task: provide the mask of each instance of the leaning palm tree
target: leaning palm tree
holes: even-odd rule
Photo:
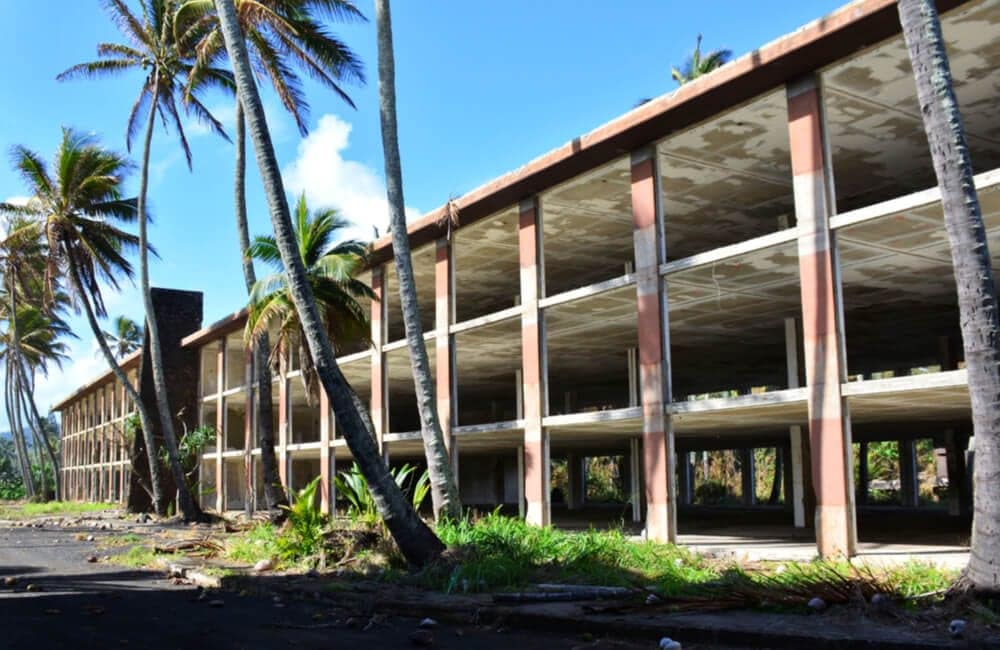
[[[118,291],[120,277],[133,278],[133,268],[124,255],[138,248],[139,242],[136,236],[121,229],[119,225],[135,223],[137,213],[136,200],[122,197],[121,186],[133,167],[124,156],[103,148],[94,137],[65,129],[51,169],[38,154],[22,146],[15,147],[12,152],[15,167],[33,198],[24,206],[0,204],[0,211],[33,218],[41,222],[47,245],[47,260],[44,289],[47,305],[55,304],[61,291],[60,280],[65,275],[68,281],[68,292],[75,308],[83,311],[108,364],[136,406],[147,448],[155,451],[153,422],[139,394],[117,362],[102,332],[98,319],[106,314],[100,283]],[[165,512],[160,466],[154,459],[149,466],[154,505],[158,512]]]
[[[233,66],[239,98],[246,112],[249,133],[255,149],[275,236],[275,240],[285,271],[289,293],[295,306],[319,379],[331,402],[332,409],[350,450],[368,482],[379,513],[404,556],[412,565],[423,566],[437,559],[444,550],[443,544],[420,518],[391,476],[371,435],[352,397],[353,393],[338,366],[331,346],[325,334],[323,321],[308,279],[306,268],[296,247],[296,240],[279,168],[244,40],[241,33],[233,0],[216,0],[221,28],[228,54]]]
[[[671,70],[671,77],[680,85],[687,83],[716,69],[728,63],[732,57],[732,51],[728,49],[719,49],[703,54],[701,50],[702,35],[698,34],[696,43],[696,47],[680,69],[674,66]]]
[[[113,350],[117,359],[121,360],[141,347],[143,338],[143,326],[123,315],[119,315],[112,322],[112,329],[103,331],[103,336]]]
[[[98,45],[98,60],[73,66],[58,76],[60,80],[82,77],[89,78],[138,70],[144,74],[139,94],[128,119],[126,142],[130,149],[133,136],[145,119],[137,214],[139,230],[140,284],[146,316],[150,360],[162,433],[171,471],[178,490],[178,505],[186,520],[200,518],[200,508],[188,489],[179,457],[173,415],[169,402],[159,330],[155,316],[149,279],[146,201],[151,143],[157,116],[174,127],[190,168],[191,154],[177,105],[182,101],[187,110],[217,133],[228,139],[219,121],[205,108],[194,91],[184,93],[195,62],[191,48],[198,31],[190,29],[187,36],[191,41],[177,40],[174,27],[176,0],[138,0],[141,16],[133,13],[123,0],[104,0],[106,9],[127,40],[127,44],[105,43]],[[212,67],[207,67],[199,72],[198,90],[208,87],[232,88],[231,77],[227,71]],[[149,453],[151,465],[157,455]],[[158,512],[165,507],[160,502]]]
[[[1000,468],[1000,325],[998,302],[987,238],[977,194],[962,120],[954,90],[948,57],[934,0],[898,0],[898,10],[916,81],[917,92],[941,197],[956,283],[970,395],[975,444],[974,483],[974,518],[969,562],[964,575],[964,582],[973,589],[994,594],[1000,592],[1000,573],[997,569],[997,560],[1000,556],[1000,496],[996,489]]]
[[[311,213],[303,193],[295,204],[293,228],[298,250],[305,267],[308,281],[315,297],[320,316],[335,353],[339,353],[351,344],[369,340],[370,325],[365,312],[359,301],[374,298],[374,292],[356,276],[367,264],[367,246],[358,240],[337,241],[337,235],[350,225],[332,209],[320,209]],[[273,326],[276,330],[275,351],[297,348],[302,364],[302,377],[309,401],[314,404],[319,394],[319,381],[300,321],[289,293],[276,240],[273,236],[257,236],[249,249],[249,255],[274,268],[274,273],[259,280],[251,291],[245,337],[252,342],[267,334]]]
[[[307,134],[308,105],[303,94],[296,66],[305,69],[311,77],[330,89],[353,108],[354,103],[340,84],[344,81],[364,82],[361,62],[346,44],[326,32],[314,17],[314,12],[323,13],[342,20],[358,20],[364,18],[349,0],[236,0],[235,4],[239,25],[255,68],[263,73],[294,120],[303,136]],[[272,511],[287,503],[287,496],[281,488],[274,448],[274,433],[272,425],[271,373],[267,359],[271,343],[265,331],[256,340],[254,347],[258,431],[266,505]],[[202,69],[213,64],[226,51],[212,0],[187,0],[178,9],[177,25],[179,30],[200,29],[203,34],[195,47],[198,63],[189,81],[196,84]],[[246,153],[245,118],[242,103],[237,99],[235,109],[235,211],[243,274],[249,296],[257,280],[252,258],[249,254],[250,241],[246,205]],[[246,450],[248,464],[252,445],[248,442]]]
[[[48,483],[45,479],[46,456],[51,467],[56,495],[60,494],[59,460],[45,420],[41,415],[34,397],[36,376],[40,373],[46,376],[51,365],[61,366],[68,357],[66,344],[61,339],[73,336],[68,326],[57,316],[48,314],[39,307],[24,304],[19,307],[16,318],[12,318],[6,313],[2,314],[8,325],[6,330],[0,332],[0,360],[6,368],[5,386],[8,392],[7,402],[12,407],[8,409],[8,420],[23,427],[23,422],[27,421],[37,458],[36,462],[41,472],[42,497],[48,499]],[[25,437],[22,428],[20,435],[22,441]]]
[[[15,214],[7,221],[5,234],[0,243],[0,273],[3,279],[4,300],[0,304],[4,319],[8,324],[2,351],[6,368],[5,395],[5,405],[25,489],[29,497],[35,496],[35,488],[26,439],[21,418],[20,398],[22,394],[20,376],[12,372],[19,366],[20,334],[19,326],[21,319],[17,317],[21,309],[18,300],[30,291],[28,287],[35,284],[44,268],[42,232],[37,221]]]
[[[395,83],[395,72],[389,0],[376,0],[380,114],[393,251],[405,331],[410,353],[415,390],[421,422],[421,431],[429,473],[435,518],[445,517],[457,520],[461,518],[461,503],[458,488],[441,427],[420,316],[406,222],[396,114]]]

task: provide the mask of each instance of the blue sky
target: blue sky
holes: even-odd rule
[[[406,201],[413,215],[425,212],[630,109],[640,97],[653,97],[673,89],[669,67],[682,63],[701,31],[706,48],[725,47],[738,56],[839,7],[835,0],[789,0],[682,2],[662,0],[624,0],[610,3],[591,0],[515,0],[508,2],[429,0],[397,0],[393,2],[399,122]],[[0,150],[22,143],[49,158],[64,125],[99,134],[106,145],[124,150],[124,122],[140,85],[138,73],[107,80],[55,82],[55,76],[70,65],[94,58],[96,43],[122,39],[96,0],[2,0],[0,12]],[[232,146],[192,122],[188,131],[194,155],[193,171],[188,171],[174,134],[156,130],[152,152],[150,199],[155,220],[149,237],[162,256],[151,267],[153,285],[204,291],[206,324],[241,307],[244,295],[232,210]],[[306,191],[312,203],[335,206],[356,223],[358,234],[370,235],[374,223],[384,232],[385,215],[377,101],[375,29],[370,23],[331,26],[365,61],[369,84],[348,88],[358,107],[353,111],[330,92],[307,82],[311,134],[305,141],[265,88],[265,102],[289,192]],[[42,410],[105,368],[83,318],[70,319],[81,340],[71,342],[72,361],[41,383],[36,397]],[[252,162],[248,198],[252,233],[268,233],[270,224]],[[128,286],[119,296],[107,295],[110,314],[142,318],[141,302],[135,289]],[[0,167],[0,200],[21,196],[25,190],[5,161]],[[232,99],[210,94],[204,101],[223,121],[232,120]],[[359,0],[359,8],[373,20],[371,0]]]

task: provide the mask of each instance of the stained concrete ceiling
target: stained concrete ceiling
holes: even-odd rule
[[[901,35],[824,70],[822,80],[826,95],[825,107],[835,176],[838,211],[843,212],[876,201],[929,187],[935,183],[912,71],[904,40]],[[1000,166],[1000,78],[1000,40],[996,37],[1000,18],[1000,4],[995,0],[983,0],[957,9],[942,17],[942,30],[947,45],[955,89],[962,113],[973,165],[979,173]]]

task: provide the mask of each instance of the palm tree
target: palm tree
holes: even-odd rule
[[[353,108],[355,104],[339,84],[341,80],[364,82],[361,62],[345,44],[325,32],[313,17],[315,10],[343,20],[364,19],[353,3],[346,0],[236,0],[235,4],[240,27],[255,67],[267,77],[282,103],[295,120],[301,134],[306,136],[308,105],[301,89],[301,80],[295,69],[296,63],[322,84],[331,89]],[[254,348],[258,431],[267,508],[274,510],[287,503],[287,496],[281,489],[274,447],[274,434],[272,426],[271,373],[267,360],[270,343],[266,331],[256,338]],[[249,296],[257,280],[249,250],[250,242],[245,196],[246,156],[245,118],[242,104],[237,99],[235,111],[235,213],[245,285]],[[180,29],[207,26],[197,46],[198,62],[191,80],[197,80],[201,68],[226,52],[212,0],[188,0],[177,10]],[[252,446],[248,444],[245,453],[250,454]]]
[[[680,86],[713,71],[729,62],[732,57],[732,51],[728,49],[719,49],[703,54],[701,50],[702,35],[698,34],[695,49],[680,69],[673,67],[670,72],[672,77]]]
[[[404,556],[412,565],[423,566],[437,559],[444,550],[443,544],[419,517],[406,497],[395,483],[382,459],[377,446],[365,424],[353,399],[351,391],[336,362],[315,298],[308,281],[307,271],[298,250],[279,168],[244,40],[241,33],[233,0],[216,0],[222,34],[233,68],[239,98],[246,112],[249,133],[254,146],[275,234],[275,240],[285,270],[288,291],[295,306],[320,381],[330,400],[337,422],[354,457],[368,482],[380,515]]]
[[[69,293],[75,307],[84,311],[92,331],[110,367],[136,405],[147,449],[155,450],[153,422],[138,393],[118,364],[101,330],[97,319],[106,315],[101,289],[101,282],[115,290],[119,289],[119,277],[133,278],[133,268],[124,255],[139,248],[138,237],[117,227],[136,221],[137,201],[122,197],[121,186],[132,167],[124,156],[103,148],[94,137],[63,128],[63,135],[52,165],[53,173],[38,154],[22,146],[13,148],[12,159],[33,198],[24,207],[0,203],[0,211],[36,219],[41,225],[47,245],[47,263],[43,288],[47,304],[54,304],[60,292],[59,281],[65,273],[69,283]],[[162,512],[164,502],[159,464],[151,459],[150,474],[154,505]]]
[[[374,294],[368,286],[354,276],[366,266],[368,250],[365,244],[356,240],[336,241],[338,233],[350,225],[332,209],[323,209],[310,212],[303,193],[295,204],[293,229],[297,245],[325,330],[333,345],[334,353],[340,353],[348,344],[368,340],[370,327],[368,319],[359,301],[374,298]],[[270,325],[277,325],[276,350],[287,350],[297,347],[302,364],[302,378],[310,401],[314,404],[319,394],[319,380],[284,275],[279,249],[273,236],[257,236],[249,249],[249,255],[273,267],[276,272],[257,281],[251,292],[246,334],[248,341],[254,341],[267,334]]]
[[[185,94],[185,88],[195,63],[191,46],[198,30],[189,30],[185,37],[193,39],[188,42],[177,40],[174,27],[176,0],[139,0],[141,18],[135,15],[122,0],[105,0],[105,7],[127,40],[128,44],[102,43],[97,46],[98,60],[73,66],[57,77],[62,80],[78,77],[94,77],[141,69],[144,77],[138,97],[132,108],[128,121],[126,142],[130,149],[132,137],[139,127],[144,108],[147,112],[144,136],[137,209],[139,233],[140,283],[146,316],[150,360],[164,443],[178,493],[179,508],[187,521],[200,518],[200,509],[187,487],[179,457],[172,410],[169,404],[159,331],[155,316],[149,281],[146,201],[148,186],[148,172],[152,137],[157,113],[164,122],[173,124],[190,169],[191,155],[177,106],[181,99],[185,108],[217,133],[228,139],[221,125],[197,98],[195,91],[209,86],[232,88],[231,77],[227,71],[207,66],[200,70],[198,86]],[[150,464],[155,463],[156,454],[150,453]],[[156,505],[158,512],[165,508],[162,502]]]
[[[116,358],[120,360],[141,348],[143,337],[143,327],[128,317],[121,315],[112,320],[112,330],[105,330],[102,334],[109,345],[114,351]]]
[[[27,293],[27,286],[37,279],[42,262],[41,230],[36,222],[14,214],[8,221],[5,234],[0,243],[0,270],[3,280],[4,299],[0,305],[3,318],[8,322],[8,330],[5,334],[4,348],[0,351],[4,356],[6,370],[5,393],[5,404],[23,483],[28,497],[35,496],[35,488],[26,438],[22,426],[20,404],[14,400],[20,396],[18,377],[11,373],[18,365],[17,352],[19,348],[19,319],[15,316],[19,311],[18,298]]]
[[[415,390],[421,422],[421,430],[432,490],[432,501],[436,519],[442,516],[457,520],[461,518],[461,503],[458,489],[437,411],[434,388],[421,323],[406,222],[396,112],[394,59],[389,0],[375,0],[378,54],[380,114],[393,251],[406,337],[410,351]]]
[[[16,318],[11,318],[8,312],[2,315],[8,324],[7,330],[0,333],[0,360],[4,363],[6,371],[6,402],[8,406],[8,420],[18,427],[23,427],[22,415],[28,423],[37,457],[36,461],[41,473],[41,489],[43,498],[48,498],[48,488],[43,450],[47,456],[54,480],[55,494],[60,494],[60,480],[59,463],[46,421],[40,414],[34,398],[35,382],[38,373],[47,374],[50,364],[60,365],[68,358],[66,345],[61,338],[73,335],[67,325],[57,316],[50,316],[37,306],[21,305],[18,309]],[[22,429],[18,433],[23,446],[25,437]],[[26,452],[24,460],[30,467],[30,460]]]
[[[916,81],[917,92],[940,192],[956,283],[970,394],[975,446],[974,483],[974,518],[969,562],[963,580],[973,589],[994,594],[1000,591],[1000,575],[995,562],[1000,555],[1000,496],[996,489],[996,480],[1000,473],[1000,349],[1000,320],[998,316],[998,303],[987,238],[977,194],[962,120],[954,90],[948,57],[934,0],[899,0],[897,6]]]

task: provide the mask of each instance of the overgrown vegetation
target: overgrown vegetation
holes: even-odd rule
[[[635,585],[654,585],[664,593],[671,593],[683,586],[713,579],[717,575],[702,558],[680,547],[649,542],[632,542],[619,530],[572,533],[552,528],[541,528],[494,512],[476,521],[443,522],[436,528],[442,540],[455,551],[456,563],[443,573],[440,568],[429,570],[426,576],[429,585],[449,591],[480,591],[521,587],[531,582],[559,582],[624,586]]]
[[[379,516],[368,483],[356,462],[350,469],[337,475],[334,480],[337,494],[345,499],[348,504],[347,514],[353,520],[369,525],[378,524]],[[427,471],[414,478],[416,468],[408,463],[402,466],[391,469],[390,473],[398,486],[406,493],[410,494],[412,505],[418,512],[430,491],[429,475]]]

